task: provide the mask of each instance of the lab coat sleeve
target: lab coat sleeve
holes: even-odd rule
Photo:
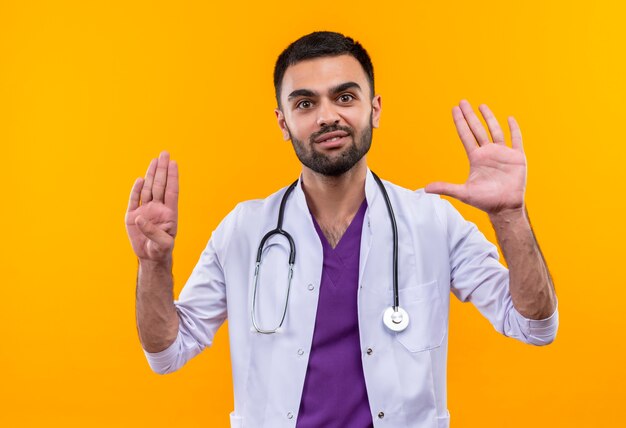
[[[513,304],[509,289],[509,272],[499,261],[499,255],[496,247],[488,241],[473,223],[466,221],[448,201],[440,198],[440,208],[443,212],[444,219],[449,241],[450,268],[451,274],[451,291],[462,302],[472,302],[482,314],[487,318],[497,331],[506,336],[534,345],[547,345],[555,339],[558,327],[558,307],[552,315],[542,320],[534,320],[526,318],[517,311]]]
[[[174,302],[179,318],[179,330],[175,341],[165,350],[155,353],[144,351],[149,364],[153,371],[160,374],[170,373],[178,370],[189,360],[211,345],[215,333],[227,317],[226,292],[224,274],[220,257],[224,254],[236,219],[238,207],[230,215],[226,217],[213,233],[199,260],[179,296]]]

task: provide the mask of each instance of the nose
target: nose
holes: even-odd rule
[[[334,106],[331,102],[324,100],[326,101],[322,101],[318,110],[317,122],[318,126],[323,127],[340,124],[340,117]]]

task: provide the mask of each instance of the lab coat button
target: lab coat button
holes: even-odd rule
[[[308,289],[309,291],[313,291],[315,287],[314,286],[313,284],[308,284]]]
[[[383,419],[384,417],[384,411],[383,413],[382,411],[378,413],[378,417],[379,419]]]
[[[301,356],[304,354],[304,350],[302,349],[298,349],[297,353],[300,357]]]
[[[287,418],[289,419],[293,419],[293,415],[294,416],[292,412],[288,412],[287,414]]]
[[[367,348],[366,352],[368,356],[369,355],[372,355],[373,353],[373,349],[371,348]]]

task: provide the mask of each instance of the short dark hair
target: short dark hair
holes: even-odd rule
[[[329,56],[337,56],[345,54],[349,54],[359,61],[369,81],[372,97],[374,94],[374,74],[372,62],[367,52],[359,42],[356,42],[351,38],[335,32],[320,31],[311,33],[300,38],[288,46],[279,56],[276,62],[274,72],[274,83],[276,99],[279,107],[281,106],[280,100],[282,81],[287,68],[303,60]]]

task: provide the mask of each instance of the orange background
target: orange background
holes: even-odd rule
[[[561,326],[556,341],[548,347],[532,347],[498,335],[472,306],[453,301],[450,318],[449,403],[453,427],[573,427],[618,426],[622,419],[626,361],[624,309],[624,195],[626,152],[624,143],[625,9],[622,2],[520,1],[383,2],[335,1],[264,3],[188,1],[33,2],[16,0],[0,2],[0,102],[2,269],[0,427],[149,426],[226,427],[233,404],[226,328],[220,330],[213,346],[174,375],[159,376],[149,371],[136,334],[134,308],[136,264],[122,221],[133,179],[143,174],[151,158],[166,148],[179,163],[181,174],[180,226],[175,253],[175,292],[180,291],[213,229],[238,201],[267,195],[292,181],[300,169],[289,142],[283,142],[274,118],[273,65],[279,52],[297,37],[318,29],[338,30],[361,41],[374,59],[377,89],[383,100],[383,114],[368,161],[377,174],[406,187],[417,188],[436,180],[463,182],[469,167],[451,119],[450,108],[462,98],[489,105],[504,124],[507,115],[514,114],[522,129],[529,166],[527,201],[532,223],[554,278],[559,298]],[[486,214],[455,202],[460,211],[494,239]]]

